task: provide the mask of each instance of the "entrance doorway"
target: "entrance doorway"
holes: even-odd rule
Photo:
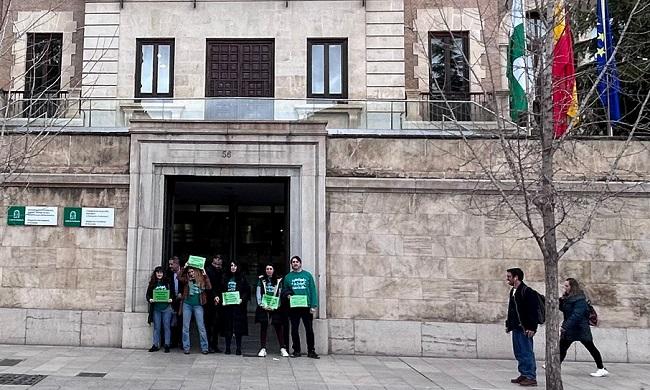
[[[279,274],[286,274],[289,239],[288,208],[288,178],[205,178],[176,176],[172,178],[167,178],[167,200],[165,232],[165,257],[178,256],[184,263],[190,254],[209,258],[220,253],[225,260],[224,267],[233,259],[239,262],[242,271],[252,287],[262,271],[266,263],[271,262]]]

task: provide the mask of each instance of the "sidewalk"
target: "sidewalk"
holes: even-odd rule
[[[522,388],[509,383],[509,379],[517,376],[515,360],[492,360],[336,355],[322,356],[320,360],[304,358],[293,359],[270,355],[264,358],[217,354],[203,355],[196,353],[185,355],[176,350],[166,354],[161,351],[153,353],[130,349],[0,345],[0,374],[46,375],[46,377],[31,388],[44,390],[65,389],[123,389],[127,390],[150,389],[280,389],[284,390],[301,389],[360,389],[367,390],[390,389],[472,389],[477,390]],[[615,363],[605,364],[611,374],[608,378],[591,378],[588,373],[595,370],[593,363],[567,363],[563,366],[564,388],[568,390],[612,389],[617,390],[650,390],[650,365]],[[540,368],[538,372],[539,388],[544,388],[544,371]],[[78,377],[78,373],[106,374],[102,377]],[[0,386],[0,388],[26,389],[30,386]],[[2,359],[22,360],[10,362]]]

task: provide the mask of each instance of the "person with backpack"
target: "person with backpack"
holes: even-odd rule
[[[509,298],[507,319],[505,324],[507,333],[512,333],[513,352],[518,364],[519,376],[510,382],[524,386],[537,386],[536,375],[536,365],[533,344],[533,338],[536,333],[538,324],[543,321],[544,312],[540,307],[540,295],[533,289],[524,284],[524,272],[519,268],[511,268],[507,270],[507,281],[511,288]]]
[[[559,299],[560,310],[563,314],[563,320],[560,331],[560,357],[562,362],[565,358],[568,350],[571,344],[575,341],[581,342],[590,353],[595,362],[598,370],[589,375],[596,377],[603,377],[609,374],[603,364],[601,354],[594,344],[589,322],[590,312],[590,308],[586,296],[577,280],[573,278],[567,278],[564,283],[564,295]]]

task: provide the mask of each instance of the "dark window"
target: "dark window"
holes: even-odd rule
[[[347,98],[347,39],[308,39],[307,44],[308,53],[307,60],[307,82],[308,86],[307,97],[313,97],[338,98]]]
[[[469,75],[469,65],[467,61],[469,54],[469,42],[467,32],[430,32],[430,47],[429,54],[431,67],[430,78],[430,91],[433,96],[438,95],[444,96],[450,100],[458,100],[467,99],[470,90]]]
[[[138,39],[136,53],[136,74],[135,97],[173,97],[174,59],[174,39]]]
[[[25,80],[25,92],[27,96],[33,96],[57,93],[61,87],[62,34],[58,33],[27,33],[27,39],[26,68],[27,70]]]

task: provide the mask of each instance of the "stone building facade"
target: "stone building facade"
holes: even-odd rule
[[[405,122],[436,123],[429,118],[415,118],[405,98],[427,91],[422,74],[428,53],[418,51],[417,32],[427,37],[441,29],[442,14],[469,37],[481,33],[474,5],[455,1],[436,9],[437,2],[395,0],[195,2],[122,1],[85,1],[82,18],[76,7],[69,16],[76,26],[84,25],[82,42],[77,29],[48,24],[49,33],[69,34],[74,52],[62,52],[63,63],[83,63],[68,72],[81,77],[80,115],[47,136],[35,156],[20,167],[20,174],[3,177],[1,205],[108,207],[115,210],[115,226],[108,228],[78,228],[62,226],[7,226],[7,212],[0,214],[0,342],[9,343],[144,347],[151,341],[143,292],[152,269],[168,258],[170,182],[188,177],[198,181],[242,179],[246,182],[281,180],[286,185],[287,255],[299,254],[316,277],[320,296],[316,323],[317,347],[323,353],[389,354],[423,356],[511,357],[510,342],[503,330],[508,288],[503,279],[506,267],[522,266],[531,285],[543,291],[543,265],[539,251],[523,229],[511,220],[494,220],[471,208],[479,198],[487,204],[498,196],[491,190],[476,192],[475,181],[483,178],[482,170],[466,161],[467,145],[462,139],[405,128]],[[560,277],[577,277],[588,286],[603,324],[593,330],[606,361],[649,361],[650,197],[646,184],[650,171],[647,141],[634,146],[622,161],[629,180],[640,183],[597,216],[588,235],[562,260]],[[224,97],[218,86],[211,90],[208,54],[212,43],[243,49],[255,39],[260,47],[272,47],[271,96],[261,96],[273,105],[274,117],[221,118],[208,115],[210,100],[232,105],[242,93]],[[314,44],[337,50],[346,47],[346,104],[329,105],[305,119],[286,114],[320,104],[306,99],[317,92],[309,66],[318,59],[310,54]],[[600,177],[623,142],[615,140],[585,140],[574,144],[581,166],[560,158],[568,184]],[[148,101],[139,66],[148,62],[142,45],[174,47],[172,95]],[[476,65],[469,85],[472,91],[504,88],[487,80],[490,66],[499,69],[499,47],[477,48],[470,43],[469,56]],[[2,136],[13,145],[28,144],[38,137],[17,132]],[[478,139],[468,141],[488,153],[493,141]],[[571,352],[568,359],[585,359],[587,353],[578,347]],[[31,2],[31,9],[19,11],[40,15],[39,2]],[[335,77],[327,81],[335,98]],[[543,348],[543,338],[538,336],[537,348]]]

